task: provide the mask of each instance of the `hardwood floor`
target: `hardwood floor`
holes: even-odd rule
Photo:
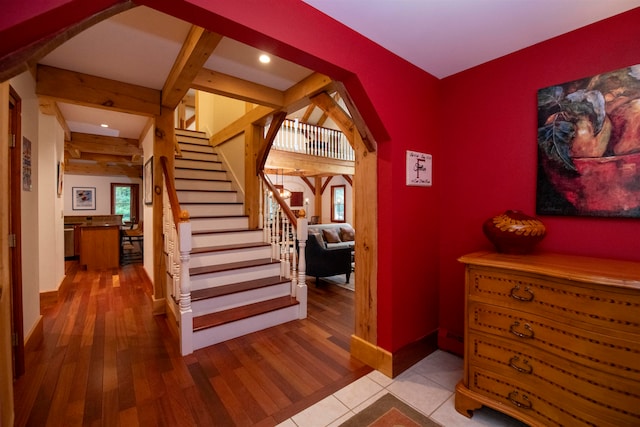
[[[26,355],[26,374],[15,382],[16,426],[274,426],[371,371],[366,365],[349,356],[349,341],[354,329],[353,293],[334,285],[309,286],[308,319],[292,322],[199,350],[186,357],[180,356],[176,339],[163,316],[152,316],[149,296],[150,286],[140,264],[126,265],[119,269],[97,272],[78,269],[77,263],[71,262],[57,302],[41,309],[44,319],[44,339],[42,344]]]

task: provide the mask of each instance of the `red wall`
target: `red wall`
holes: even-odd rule
[[[140,2],[217,32],[271,52],[328,75],[344,83],[378,142],[378,199],[379,211],[378,238],[378,345],[392,352],[438,329],[461,335],[463,327],[463,268],[455,261],[459,256],[472,251],[491,248],[481,232],[481,223],[488,217],[511,208],[533,213],[535,205],[536,136],[536,91],[540,88],[640,62],[640,9],[563,36],[440,81],[409,64],[298,0],[191,1],[145,0]],[[544,217],[549,233],[539,249],[554,251],[640,260],[640,221],[630,220]],[[56,32],[118,1],[46,0],[21,4],[22,9],[0,15],[0,57]],[[434,187],[405,187],[405,150],[422,151],[434,155]],[[456,348],[448,339],[441,339],[443,348]]]
[[[441,243],[440,248],[440,327],[455,334],[463,333],[463,267],[455,260],[463,254],[492,247],[485,238],[481,228],[484,220],[507,209],[517,209],[535,215],[536,166],[537,158],[537,89],[640,63],[640,8],[632,11],[567,34],[447,78],[441,81],[441,151],[437,178],[442,184],[440,204]],[[539,250],[603,257],[640,260],[640,220],[624,219],[540,216],[547,227],[547,235]]]
[[[392,352],[438,329],[438,295],[437,188],[409,188],[405,186],[405,153],[407,149],[433,154],[437,160],[437,112],[438,80],[298,0],[283,0],[268,2],[261,0],[229,1],[209,1],[144,0],[139,2],[240,41],[261,48],[325,74],[343,82],[378,143],[378,202],[379,210],[378,241],[378,345]],[[42,37],[42,29],[32,28],[28,23],[42,20],[39,10],[46,11],[47,23],[64,22],[68,24],[84,18],[89,11],[86,5],[70,8],[65,0],[47,0],[49,4],[41,9],[34,5],[25,15],[33,18],[26,23],[14,14],[0,15],[0,40],[11,34],[14,46],[23,46]],[[0,46],[0,57],[11,50]],[[48,28],[50,34],[61,28]]]

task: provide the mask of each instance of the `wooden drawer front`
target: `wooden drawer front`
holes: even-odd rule
[[[640,376],[640,340],[630,341],[611,336],[604,335],[528,313],[520,313],[510,309],[476,302],[468,301],[468,324],[471,332],[476,331],[497,335],[514,341],[533,346],[563,358],[566,358],[593,368],[618,375],[622,377],[638,380]]]
[[[618,420],[611,419],[575,408],[557,394],[549,394],[544,391],[501,375],[470,365],[469,370],[470,382],[469,389],[487,396],[521,414],[525,417],[529,417],[539,421],[542,426],[614,426],[618,427],[622,425]]]
[[[640,382],[607,374],[576,364],[521,343],[470,332],[469,337],[469,364],[484,368],[527,385],[538,393],[547,396],[562,395],[563,403],[591,413],[605,415],[612,419],[618,419],[621,425],[640,425]]]
[[[559,279],[533,276],[500,270],[469,267],[468,272],[468,291],[471,298],[494,302],[498,305],[508,306],[524,311],[538,313],[544,312],[554,315],[617,330],[640,334],[640,292],[609,286],[574,286],[573,282]]]

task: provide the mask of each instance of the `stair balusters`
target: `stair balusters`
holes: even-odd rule
[[[282,125],[273,143],[272,148],[276,150],[299,153],[304,153],[309,155],[327,157],[342,160],[354,161],[355,155],[347,139],[341,131],[312,125],[297,121],[285,120]],[[265,129],[265,135],[268,130],[269,129]]]
[[[171,288],[166,290],[178,307],[178,312],[173,311],[174,304],[166,304],[172,309],[173,313],[179,324],[180,334],[180,350],[182,355],[192,354],[193,350],[193,315],[191,305],[191,290],[189,270],[190,254],[192,247],[191,236],[191,226],[188,213],[181,214],[179,225],[175,223],[174,217],[171,205],[167,186],[163,184],[163,223],[164,249],[166,254],[166,265],[171,277]]]

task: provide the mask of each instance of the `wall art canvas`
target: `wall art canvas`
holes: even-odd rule
[[[22,155],[22,175],[23,191],[32,191],[32,145],[30,140],[23,136]]]
[[[561,215],[640,218],[640,64],[545,88],[538,91],[538,150],[537,213],[543,215]]]

